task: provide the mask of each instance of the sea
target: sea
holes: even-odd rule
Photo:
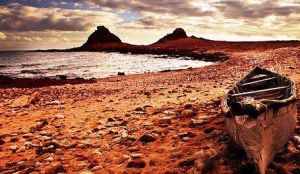
[[[36,78],[65,76],[68,78],[104,78],[118,75],[119,72],[127,74],[135,74],[171,70],[175,70],[201,67],[210,65],[213,63],[197,60],[193,60],[186,57],[170,57],[166,55],[138,55],[114,53],[94,52],[40,52],[10,51],[8,52],[0,52],[0,75],[2,75],[17,78]]]

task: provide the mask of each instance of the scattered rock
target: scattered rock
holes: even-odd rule
[[[168,116],[164,117],[158,119],[158,124],[161,125],[170,125],[171,123],[172,118]]]
[[[66,117],[64,115],[58,114],[54,116],[56,117],[54,118],[59,119],[64,119]]]
[[[205,150],[201,150],[197,152],[194,153],[194,156],[201,159],[208,159],[212,157],[217,155],[219,152],[215,149],[213,148],[212,148]]]
[[[154,135],[150,134],[144,134],[140,139],[141,142],[146,143],[152,142],[156,140],[156,137]]]
[[[141,158],[143,155],[144,154],[138,153],[132,153],[130,156],[133,158]]]
[[[292,141],[297,144],[300,144],[300,136],[296,136],[298,135],[292,137]]]
[[[122,76],[126,75],[125,74],[125,72],[118,72],[117,75]]]
[[[67,172],[63,165],[59,163],[57,163],[53,165],[46,169],[45,174],[52,174],[65,173]]]
[[[6,142],[4,140],[0,139],[0,145],[2,145]]]
[[[203,125],[204,124],[209,122],[207,120],[199,119],[191,119],[190,126],[190,127],[194,127]]]
[[[8,148],[14,152],[16,152],[18,150],[18,146],[16,145],[11,145],[13,146],[8,146],[10,147]]]
[[[24,146],[22,146],[16,150],[16,153],[24,152],[26,149],[26,147]]]
[[[103,166],[99,164],[95,166],[90,169],[92,171],[96,171],[104,168],[103,167]]]
[[[56,150],[57,149],[61,146],[60,145],[54,142],[48,142],[46,143],[42,146],[37,147],[36,152],[37,155],[41,155],[45,153],[54,153]]]
[[[143,109],[146,114],[151,115],[158,113],[157,112],[157,111],[154,107],[150,106],[144,106],[144,109]]]
[[[195,162],[197,158],[196,158],[193,156],[189,157],[187,157],[182,159],[178,162],[178,166],[181,167],[185,167],[194,165],[194,161]]]
[[[181,111],[180,116],[183,117],[192,117],[196,115],[196,114],[193,110],[189,109],[184,109],[186,110]]]
[[[145,161],[144,161],[141,159],[135,159],[130,161],[129,161],[127,165],[128,168],[144,168],[146,165]]]
[[[30,105],[31,103],[31,96],[26,95],[22,95],[24,96],[21,96],[17,98],[14,100],[13,101],[10,106],[13,108],[26,107]]]
[[[194,165],[196,169],[196,170],[202,173],[207,173],[208,171],[213,169],[213,165],[212,161],[209,160],[197,159],[194,164],[196,165]]]

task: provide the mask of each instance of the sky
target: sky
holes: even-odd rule
[[[149,44],[155,42],[166,34],[171,32],[178,27],[184,28],[189,36],[193,35],[209,39],[218,40],[243,41],[250,40],[300,40],[300,0],[51,0],[0,0],[0,50],[18,50],[41,49],[51,49],[56,48],[60,49],[80,46],[86,41],[88,36],[95,30],[97,26],[104,25],[113,33],[117,35],[123,42],[134,44]]]

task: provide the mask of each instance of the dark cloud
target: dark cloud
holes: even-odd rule
[[[300,6],[296,4],[283,5],[277,1],[269,0],[265,1],[261,3],[254,4],[249,3],[246,1],[238,1],[230,0],[228,1],[222,1],[214,3],[214,6],[220,10],[226,17],[233,18],[254,18],[252,19],[260,18],[264,18],[271,15],[280,16],[288,16],[292,14],[300,14]]]
[[[20,4],[11,4],[7,6],[0,6],[0,31],[10,31],[8,32],[16,31],[16,32],[20,31],[24,32],[25,31],[38,31],[49,30],[70,31],[85,31],[90,28],[94,24],[88,20],[95,16],[92,14],[86,14],[80,15],[78,11],[64,10],[56,8],[39,8],[24,6]]]
[[[92,6],[98,6],[101,8],[110,8],[114,10],[127,10],[134,11],[147,12],[164,13],[168,13],[177,15],[188,16],[204,16],[211,15],[214,13],[211,11],[207,11],[200,8],[196,7],[192,4],[190,0],[74,0],[80,3],[84,3],[88,4]]]

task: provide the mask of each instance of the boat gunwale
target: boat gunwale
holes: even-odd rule
[[[264,68],[260,67],[256,67],[251,71],[241,80],[230,89],[223,98],[221,104],[221,111],[224,113],[225,117],[235,116],[230,112],[232,110],[228,104],[228,99],[230,98],[230,94],[229,93],[231,92],[240,85],[241,85],[241,82],[247,79],[249,79],[250,76],[257,71],[262,71],[266,73],[275,75],[276,76],[281,77],[284,79],[289,81],[290,83],[289,87],[291,88],[290,95],[290,97],[283,99],[278,100],[272,99],[274,100],[266,99],[257,100],[263,103],[267,103],[272,106],[275,105],[283,106],[289,104],[290,102],[294,102],[297,100],[296,95],[296,86],[294,82],[289,78],[285,76],[275,72],[273,72]]]

